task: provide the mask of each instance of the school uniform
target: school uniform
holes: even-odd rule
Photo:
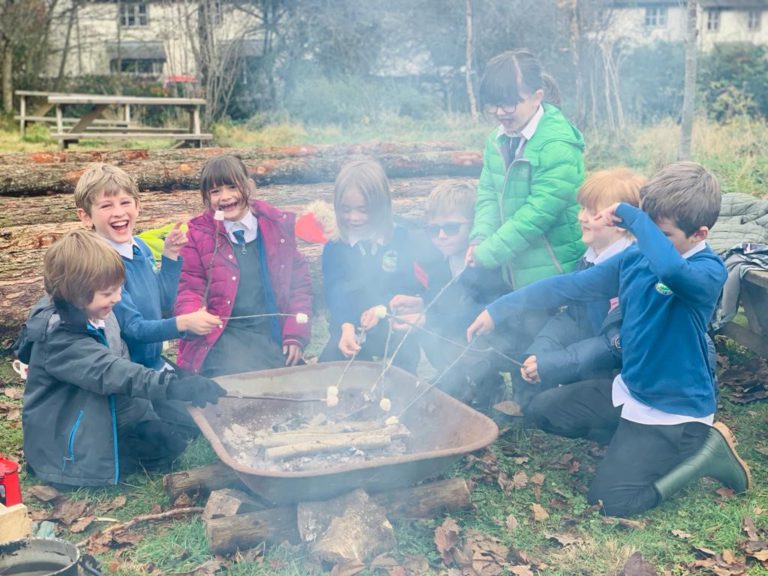
[[[329,241],[324,248],[322,258],[322,269],[325,300],[329,313],[329,340],[320,358],[321,362],[347,360],[338,348],[342,324],[349,323],[359,327],[362,312],[378,305],[387,305],[396,294],[417,295],[425,288],[419,283],[415,266],[413,241],[407,229],[397,225],[393,227],[391,238],[385,241],[367,239],[355,241],[351,244],[341,240]],[[387,345],[388,321],[380,321],[374,329],[366,333],[356,358],[360,360],[371,360],[383,357]],[[419,359],[419,349],[416,337],[409,337],[394,359],[394,364],[414,373]],[[392,332],[389,344],[389,354],[393,352],[403,335]]]
[[[547,279],[497,300],[487,309],[494,319],[508,318],[526,307],[538,308],[575,302],[588,302],[618,294],[623,317],[621,336],[624,362],[621,374],[611,383],[609,407],[604,400],[594,411],[602,418],[619,417],[605,457],[598,467],[588,495],[589,503],[603,502],[605,512],[612,515],[631,515],[655,506],[660,498],[652,483],[701,448],[708,434],[716,408],[716,393],[706,331],[726,277],[725,268],[720,258],[703,242],[682,256],[643,211],[621,203],[615,213],[638,240],[636,245],[600,264],[584,271]],[[579,389],[574,385],[549,391],[554,394],[562,390],[579,395]],[[607,398],[607,390],[601,389],[602,396]]]

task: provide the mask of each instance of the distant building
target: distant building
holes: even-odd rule
[[[652,43],[658,41],[683,42],[685,38],[685,28],[687,7],[685,1],[671,0],[614,0],[611,4],[611,23],[606,35],[615,40],[620,40],[636,45]],[[698,21],[698,40],[700,49],[708,52],[715,44],[730,42],[745,42],[757,44],[768,44],[768,0],[699,0]]]

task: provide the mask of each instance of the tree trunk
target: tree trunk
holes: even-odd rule
[[[3,104],[3,111],[8,114],[13,113],[13,48],[9,41],[6,40],[3,45],[2,56],[2,82]]]
[[[66,32],[64,45],[62,51],[61,58],[57,75],[54,85],[54,91],[60,91],[66,72],[66,64],[70,46],[72,31],[74,26],[79,5],[79,1],[76,0],[72,2],[70,9]]]
[[[473,27],[473,0],[465,0],[466,32],[465,63],[465,77],[467,93],[470,107],[470,114],[476,122],[478,119],[478,109],[474,86],[474,50]]]
[[[690,158],[695,105],[696,76],[697,60],[697,0],[687,0],[686,34],[685,74],[684,87],[684,96],[681,121],[681,136],[678,160],[686,160]]]
[[[354,154],[365,153],[380,161],[390,178],[418,177],[428,175],[463,176],[478,177],[482,164],[480,152],[462,150],[453,144],[432,144],[376,144],[368,146],[308,146],[250,150],[205,149],[152,151],[140,150],[129,150],[110,152],[82,152],[42,153],[27,155],[3,155],[0,160],[3,177],[0,181],[0,196],[22,196],[72,192],[78,179],[86,168],[85,162],[104,161],[115,163],[136,179],[141,190],[195,189],[198,185],[198,176],[206,159],[214,155],[230,152],[241,156],[258,186],[274,184],[332,182],[343,164]]]
[[[216,490],[234,488],[245,489],[244,485],[240,481],[236,473],[229,467],[221,463],[211,464],[185,471],[168,474],[163,477],[163,486],[172,503],[182,494],[188,494],[192,496],[203,495]]]

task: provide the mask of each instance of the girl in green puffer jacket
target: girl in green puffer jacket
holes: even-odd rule
[[[558,97],[555,82],[544,73],[538,60],[527,50],[514,50],[497,55],[489,61],[480,85],[480,98],[486,112],[501,123],[488,137],[484,151],[484,162],[478,189],[475,217],[466,260],[468,265],[499,269],[512,290],[549,276],[573,270],[584,251],[577,216],[579,210],[576,193],[584,178],[583,150],[584,140],[579,130],[572,126],[555,105],[544,103],[545,95]]]

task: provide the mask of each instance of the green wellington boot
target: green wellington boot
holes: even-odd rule
[[[698,452],[692,455],[654,483],[656,489],[662,500],[667,500],[689,483],[706,476],[714,478],[737,493],[746,492],[751,486],[751,475],[749,467],[739,456],[736,451],[736,441],[730,430],[725,424],[718,422],[712,427],[706,440]]]

